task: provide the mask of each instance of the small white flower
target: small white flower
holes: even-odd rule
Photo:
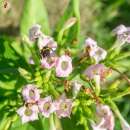
[[[99,124],[95,124],[93,121],[91,124],[93,130],[109,130],[106,128],[102,128],[102,124],[103,125],[105,121],[106,120],[102,119]]]
[[[118,35],[117,36],[117,39],[123,44],[121,44],[122,46],[125,42],[130,43],[130,27],[126,27],[125,25],[120,25],[118,26],[113,30],[114,34]]]
[[[85,47],[90,47],[88,48],[92,49],[97,47],[97,42],[91,38],[87,38],[85,41]]]
[[[40,98],[40,92],[35,85],[31,84],[26,85],[23,89],[22,92],[22,93],[24,100],[28,103],[33,103],[37,102]]]
[[[63,55],[57,59],[56,68],[56,76],[59,77],[65,77],[69,76],[69,75],[72,71],[73,67],[72,66],[72,61],[71,57],[70,57],[67,55]]]
[[[106,128],[106,130],[114,130],[114,124],[115,126],[114,118],[113,114],[109,107],[109,106],[101,104],[97,105],[96,111],[97,110],[96,114],[97,116],[101,121],[102,123],[99,125],[103,128]],[[102,122],[103,119],[105,121]]]
[[[88,38],[87,40],[86,38],[85,45],[85,46],[90,57],[94,59],[96,62],[97,63],[101,62],[100,61],[105,59],[107,54],[107,52],[102,48],[98,46],[97,47],[97,42],[90,38]]]
[[[123,25],[122,24],[118,26],[113,30],[113,34],[114,33],[118,35],[122,34],[127,31],[127,28]]]
[[[35,41],[35,39],[39,38],[41,34],[42,34],[40,28],[41,30],[41,26],[37,24],[35,25],[33,25],[29,30],[29,38],[31,41]]]
[[[98,46],[97,47],[97,42],[91,38],[87,38],[85,41],[85,49],[86,47],[89,54],[90,58],[91,57],[95,54],[95,50],[96,50]]]
[[[108,70],[103,64],[95,64],[97,65],[92,65],[87,68],[84,73],[89,79],[94,79],[95,75],[99,75],[101,80],[102,80],[106,77],[108,72],[109,72],[109,68]]]
[[[98,47],[97,48],[95,51],[95,53],[93,53],[92,57],[95,59],[96,63],[99,63],[100,61],[105,59],[107,54],[107,51],[102,48]]]
[[[51,96],[47,96],[49,97],[46,97],[42,99],[39,100],[38,104],[39,110],[42,114],[44,116],[48,118],[52,112],[53,113],[55,110],[55,108],[52,101]]]
[[[59,118],[64,117],[70,117],[70,116],[72,109],[72,99],[70,99],[66,98],[65,94],[63,94],[59,99],[54,102],[54,104],[56,109],[56,113]]]
[[[38,120],[38,107],[35,105],[31,105],[33,106],[27,107],[24,106],[18,109],[17,112],[21,117],[22,118],[22,122],[23,124],[30,121]]]

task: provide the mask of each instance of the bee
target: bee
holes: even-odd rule
[[[48,47],[43,47],[43,49],[41,51],[41,55],[44,59],[46,57],[50,57],[53,52],[54,51],[50,48]]]

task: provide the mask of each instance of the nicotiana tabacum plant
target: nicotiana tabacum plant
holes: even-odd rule
[[[22,118],[22,123],[38,120],[41,115],[46,118],[51,118],[51,116],[55,116],[59,118],[70,118],[78,113],[77,121],[77,125],[83,125],[86,130],[90,129],[97,130],[114,130],[115,124],[115,118],[119,117],[118,118],[121,124],[122,130],[130,130],[130,126],[129,125],[122,116],[117,107],[114,101],[130,93],[130,89],[129,87],[122,91],[118,92],[119,81],[113,83],[112,85],[107,83],[107,82],[116,73],[130,86],[130,80],[124,72],[123,74],[125,68],[121,65],[119,61],[126,59],[130,54],[122,51],[125,43],[130,43],[130,28],[123,25],[119,26],[113,30],[113,33],[117,35],[117,40],[115,43],[108,51],[100,47],[95,40],[89,37],[84,42],[82,47],[75,53],[70,47],[66,47],[65,43],[60,44],[57,42],[61,42],[61,38],[57,40],[50,36],[44,34],[41,30],[41,26],[37,24],[31,27],[29,31],[29,39],[27,44],[32,53],[28,61],[28,62],[32,68],[36,65],[39,69],[35,70],[40,73],[34,77],[35,78],[22,88],[21,93],[23,97],[23,105],[17,111],[18,115]],[[71,18],[67,23],[66,27],[73,26],[76,22],[76,18]],[[19,69],[20,73],[23,75],[25,70]],[[53,130],[57,127],[54,125]],[[29,78],[28,77],[25,73],[25,77]],[[123,72],[119,70],[123,70]],[[113,92],[116,91],[116,93]]]

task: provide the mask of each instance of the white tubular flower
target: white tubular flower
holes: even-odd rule
[[[42,34],[40,28],[41,30],[41,26],[37,24],[35,25],[33,25],[29,30],[29,37],[30,41],[34,41],[38,38],[39,38],[41,34]]]
[[[109,106],[101,104],[97,105],[96,111],[97,109],[96,114],[98,118],[99,118],[102,123],[100,124],[101,128],[103,128],[107,130],[114,130],[114,124],[115,126],[114,118],[113,114],[109,107]]]
[[[97,47],[97,42],[91,38],[90,37],[86,39],[85,42],[85,47],[90,47],[88,48],[93,49]]]
[[[17,112],[21,117],[22,121],[23,124],[30,121],[38,120],[38,109],[37,105],[33,105],[29,107],[26,107],[24,106],[18,109]]]
[[[95,60],[96,63],[99,63],[100,61],[105,59],[107,55],[107,51],[102,48],[98,47],[96,48],[98,49],[96,49],[94,54],[92,56]]]
[[[108,75],[110,70],[102,64],[95,64],[97,65],[92,65],[87,68],[84,72],[84,76],[85,75],[90,79],[94,79],[95,75],[99,75],[100,76],[100,80],[104,80],[107,75]]]
[[[85,48],[86,48],[88,52],[90,57],[92,57],[94,55],[97,48],[97,42],[95,41],[91,38],[87,38],[85,41]]]
[[[59,99],[54,102],[55,107],[57,116],[60,118],[65,117],[70,117],[70,116],[72,109],[72,99],[70,99],[66,98],[65,94],[63,94]]]
[[[103,125],[105,121],[106,120],[102,119],[99,124],[95,124],[93,121],[91,124],[93,130],[107,130],[107,128],[102,128],[102,124]]]
[[[122,34],[127,31],[127,28],[123,25],[122,24],[118,26],[113,30],[113,34],[114,33],[118,35]]]
[[[113,31],[113,33],[117,35],[117,39],[123,44],[121,44],[122,46],[125,42],[130,43],[130,27],[126,27],[125,25],[120,25],[116,27]]]
[[[42,114],[44,116],[48,118],[49,118],[50,114],[54,112],[55,110],[55,108],[52,101],[51,96],[47,96],[49,97],[46,97],[42,99],[39,100],[38,104],[39,110]]]
[[[107,52],[102,48],[97,46],[97,42],[90,38],[88,38],[87,40],[86,38],[85,45],[86,49],[90,57],[94,59],[96,63],[99,63],[100,61],[105,59],[107,54]]]
[[[70,73],[71,73],[73,69],[72,65],[72,61],[71,57],[70,57],[67,55],[62,55],[62,56],[58,58],[56,65],[56,76],[59,77],[68,77]]]
[[[40,92],[35,85],[31,84],[26,85],[23,89],[22,92],[22,93],[24,100],[28,103],[33,103],[37,102],[40,98]]]

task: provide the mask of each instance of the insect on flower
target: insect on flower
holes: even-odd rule
[[[41,55],[43,58],[48,57],[52,56],[50,55],[54,53],[53,52],[52,48],[50,48],[46,46],[47,47],[43,47],[43,49],[41,51]]]

